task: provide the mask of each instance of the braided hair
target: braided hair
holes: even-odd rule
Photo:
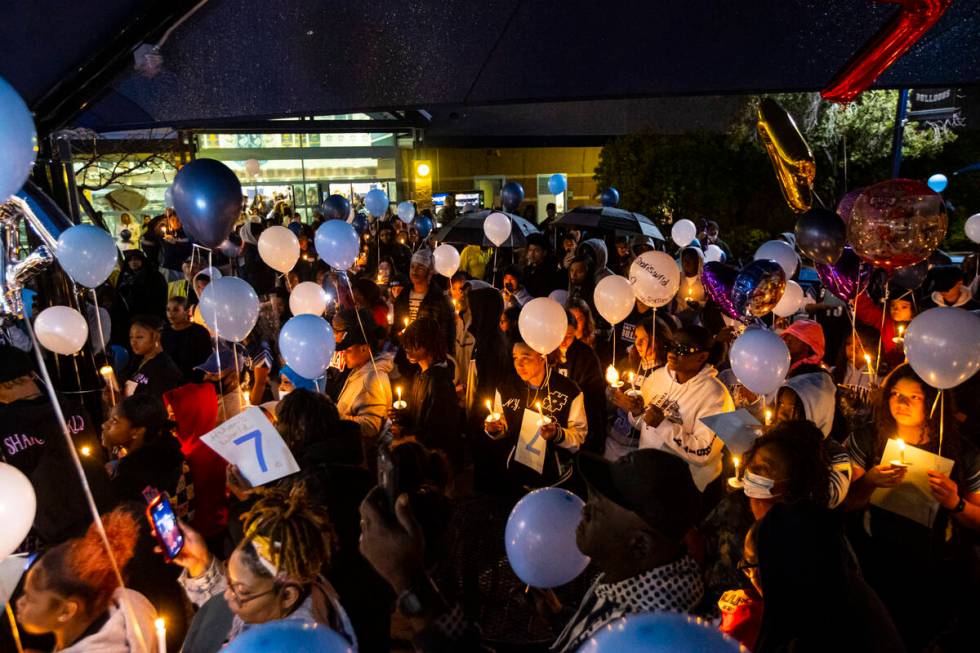
[[[281,575],[303,584],[312,583],[329,564],[334,547],[335,537],[332,525],[325,507],[311,503],[304,482],[259,489],[256,493],[261,497],[242,518],[246,535],[239,548],[252,571],[263,578],[273,576],[258,558],[263,542],[268,542],[268,547],[261,555],[277,569],[277,576]]]

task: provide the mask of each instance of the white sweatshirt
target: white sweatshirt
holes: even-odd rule
[[[666,418],[656,427],[650,427],[638,417],[641,427],[639,448],[654,448],[670,452],[688,462],[694,482],[701,491],[721,474],[723,442],[706,426],[701,422],[699,418],[734,411],[734,404],[726,387],[717,378],[717,369],[707,364],[696,376],[682,384],[676,380],[676,375],[665,366],[654,371],[643,384],[641,391],[645,405],[656,405],[664,411]]]

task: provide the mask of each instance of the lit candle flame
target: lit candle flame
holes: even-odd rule
[[[404,328],[407,328],[409,325],[410,321],[408,317],[405,317],[403,321],[404,323]]]
[[[113,369],[110,365],[105,365],[100,368],[100,374],[105,378],[110,378],[113,374]]]
[[[740,463],[740,458],[737,456],[733,456],[733,463],[735,471],[735,475],[737,478],[738,474],[738,470]]]
[[[899,325],[898,328],[898,334],[900,337],[903,336],[905,330],[905,326],[903,325]]]
[[[80,452],[83,456],[87,456],[86,457],[91,455],[91,447],[87,446],[83,446],[84,447],[81,447]]]
[[[765,412],[765,423],[767,426],[771,425],[773,416],[773,413],[771,409],[766,409]]]
[[[490,399],[486,399],[486,405],[488,412],[489,413],[493,413],[493,408],[492,403]]]
[[[620,376],[618,372],[614,366],[610,365],[606,371],[605,377],[607,381],[611,386],[616,387],[621,386],[620,380]]]
[[[906,444],[902,438],[897,438],[897,445],[899,450],[900,456],[900,463],[904,465],[905,463],[905,454]]]
[[[401,401],[402,397],[402,390],[401,386],[397,386],[396,388],[396,392],[398,401]]]

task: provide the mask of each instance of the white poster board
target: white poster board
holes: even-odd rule
[[[954,461],[912,446],[906,446],[904,454],[905,463],[908,467],[903,482],[892,488],[877,488],[871,496],[871,504],[917,522],[931,529],[938,512],[940,505],[931,492],[927,470],[934,470],[949,475],[953,469]],[[888,439],[880,464],[888,464],[901,458],[897,439]]]
[[[725,444],[732,453],[738,456],[744,455],[751,447],[757,438],[761,435],[760,422],[744,407],[737,410],[704,417],[699,420],[714,432]]]
[[[236,466],[244,478],[255,488],[299,471],[299,467],[287,446],[278,432],[265,416],[260,408],[253,406],[223,423],[200,439],[230,464]]]

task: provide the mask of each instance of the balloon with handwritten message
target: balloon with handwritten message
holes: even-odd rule
[[[679,288],[680,280],[680,270],[675,260],[669,255],[663,252],[655,251],[650,251],[642,254],[631,264],[629,280],[633,287],[633,291],[637,299],[647,305],[655,308],[663,306],[671,301]]]

